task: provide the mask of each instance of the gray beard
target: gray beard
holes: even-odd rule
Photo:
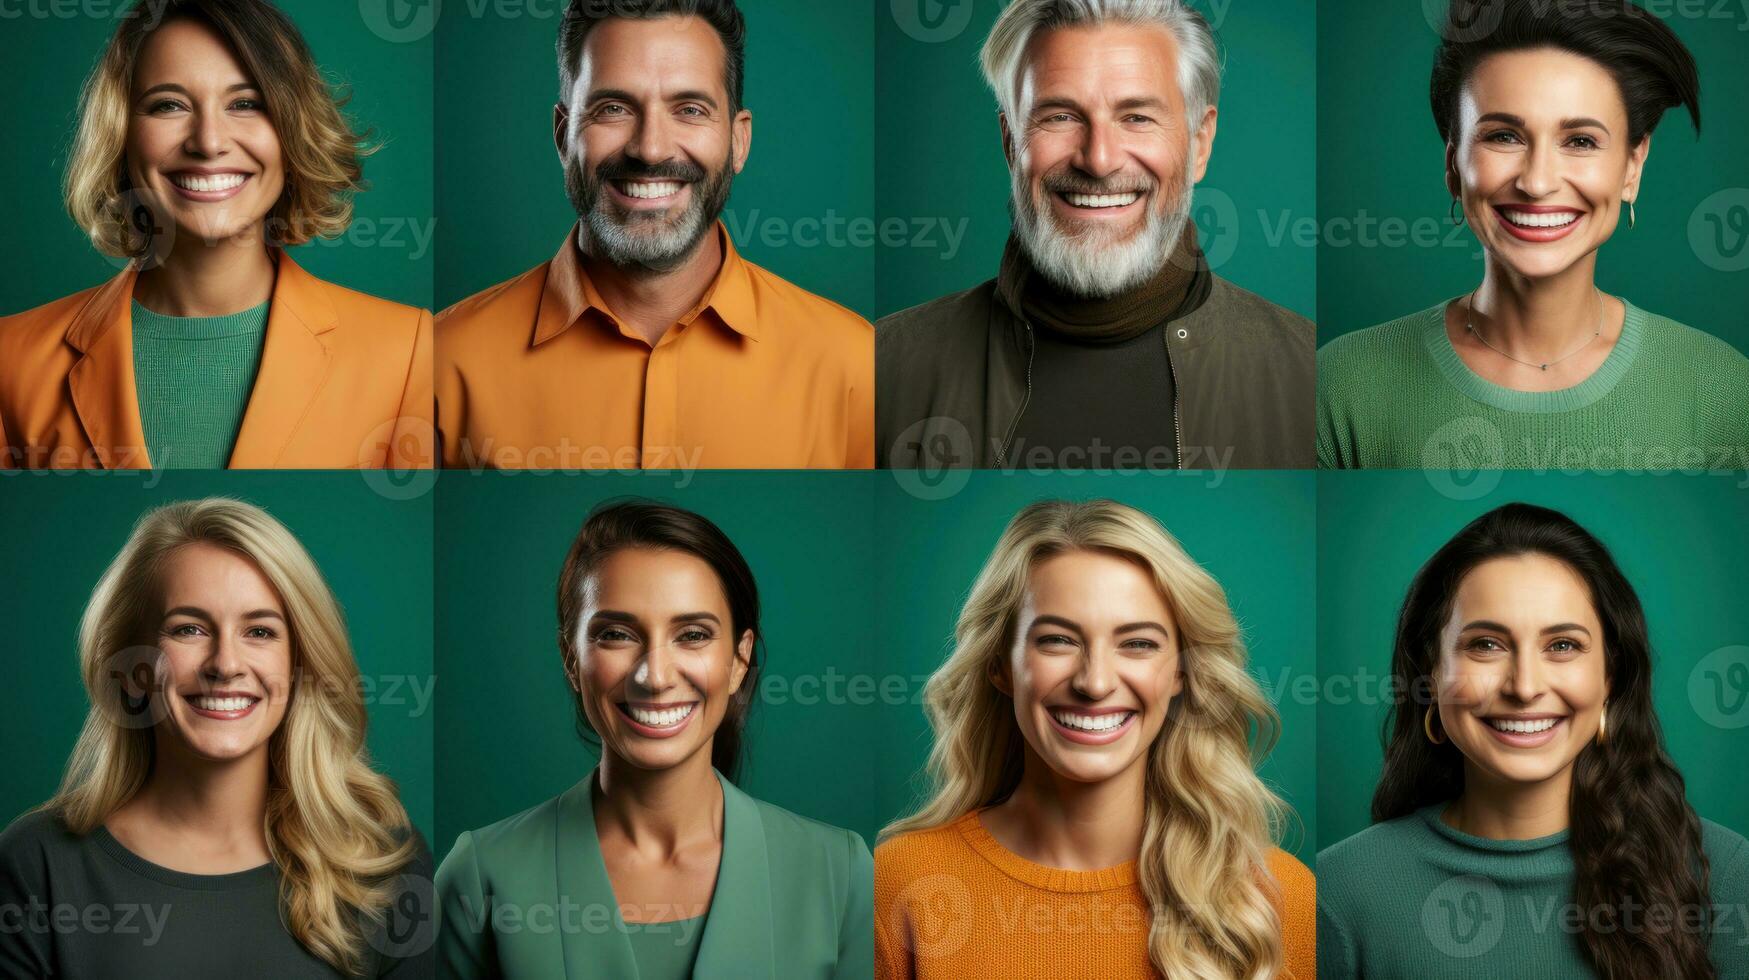
[[[733,182],[732,153],[722,170],[690,185],[691,200],[684,213],[674,218],[651,214],[620,215],[604,193],[603,181],[585,173],[579,161],[568,163],[565,170],[567,193],[588,234],[580,244],[588,255],[624,269],[637,269],[658,273],[672,271],[691,257],[723,211]]]
[[[1193,202],[1193,186],[1186,179],[1176,205],[1165,213],[1149,210],[1143,228],[1127,240],[1113,241],[1102,231],[1080,234],[1067,233],[1058,226],[1047,202],[1035,201],[1027,176],[1017,171],[1013,175],[1010,208],[1017,239],[1036,271],[1063,293],[1093,299],[1106,299],[1138,287],[1160,272],[1188,223]]]

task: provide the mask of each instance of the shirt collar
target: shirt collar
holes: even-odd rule
[[[572,227],[549,267],[530,345],[534,348],[567,330],[593,309],[615,325],[618,321],[585,272],[578,243],[581,224]],[[718,220],[715,230],[723,249],[723,264],[700,302],[678,322],[686,325],[707,311],[724,326],[751,340],[761,339],[751,268],[739,255],[725,226]]]

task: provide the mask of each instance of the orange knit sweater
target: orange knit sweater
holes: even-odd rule
[[[895,836],[875,850],[875,980],[964,980],[976,977],[1054,977],[1088,975],[1114,980],[1159,980],[1146,950],[1149,920],[1134,861],[1097,871],[1071,871],[1037,865],[1003,848],[987,831],[975,811],[946,826]],[[1291,854],[1272,848],[1268,864],[1282,891],[1283,980],[1315,980],[1315,888],[1313,874]]]

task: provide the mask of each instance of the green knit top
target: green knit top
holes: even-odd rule
[[[238,434],[260,362],[270,302],[231,315],[207,317],[162,316],[133,301],[132,306],[133,364],[139,407],[149,461],[155,467],[225,469]]]
[[[654,923],[625,923],[624,931],[631,945],[640,980],[687,980],[692,977],[707,918],[700,916],[691,919]]]
[[[1749,360],[1726,341],[1627,304],[1622,334],[1600,368],[1576,386],[1551,392],[1521,392],[1487,382],[1465,365],[1445,333],[1443,304],[1410,316],[1336,338],[1319,350],[1316,448],[1321,468],[1363,468],[1728,471],[1749,466]]]
[[[1726,828],[1702,819],[1702,848],[1710,865],[1711,908],[1649,910],[1635,901],[1607,910],[1586,909],[1573,904],[1574,866],[1566,831],[1532,840],[1494,840],[1459,832],[1440,819],[1445,802],[1371,827],[1318,853],[1318,980],[1505,980],[1509,978],[1593,978],[1582,936],[1589,922],[1646,930],[1660,920],[1679,924],[1704,915],[1711,919],[1709,951],[1719,978],[1749,977],[1749,840]],[[1657,832],[1655,828],[1629,828],[1637,832]]]

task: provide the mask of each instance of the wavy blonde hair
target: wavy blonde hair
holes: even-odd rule
[[[127,171],[125,150],[135,69],[142,44],[153,32],[178,19],[196,20],[212,28],[235,53],[253,83],[259,87],[279,142],[286,172],[285,189],[266,219],[275,244],[290,246],[343,234],[352,219],[354,194],[362,189],[362,158],[376,151],[367,133],[356,132],[342,111],[349,97],[329,86],[295,24],[268,0],[141,0],[122,20],[83,87],[80,117],[63,185],[66,209],[100,252],[117,257],[143,257],[151,247],[150,222],[143,222]]]
[[[384,923],[393,877],[413,860],[417,844],[393,782],[371,768],[364,742],[367,718],[341,608],[308,553],[285,527],[258,507],[224,497],[172,503],[144,514],[94,590],[79,627],[79,665],[92,704],[57,794],[43,805],[76,834],[89,834],[142,789],[152,771],[155,751],[154,727],[142,725],[119,680],[130,672],[130,655],[154,642],[162,605],[160,581],[163,563],[176,549],[201,541],[224,547],[252,560],[281,596],[293,653],[293,687],[286,715],[269,742],[270,774],[264,836],[280,875],[280,904],[290,933],[308,950],[346,976],[359,973],[366,958],[365,921]],[[147,697],[161,696],[161,683]]]
[[[919,811],[884,828],[880,837],[935,828],[1007,799],[1021,782],[1025,740],[1015,720],[1015,705],[991,681],[991,672],[1013,647],[1019,611],[1033,566],[1050,556],[1073,551],[1105,552],[1137,562],[1151,574],[1178,624],[1184,685],[1146,759],[1145,826],[1137,873],[1152,916],[1148,941],[1153,966],[1172,980],[1266,980],[1281,969],[1279,896],[1267,862],[1286,807],[1255,773],[1255,764],[1275,744],[1279,717],[1249,672],[1240,632],[1222,589],[1155,520],[1134,508],[1106,499],[1087,502],[1043,501],[1027,506],[1012,519],[977,578],[957,620],[954,651],[926,684],[923,700],[935,737],[927,769],[933,788]]]

